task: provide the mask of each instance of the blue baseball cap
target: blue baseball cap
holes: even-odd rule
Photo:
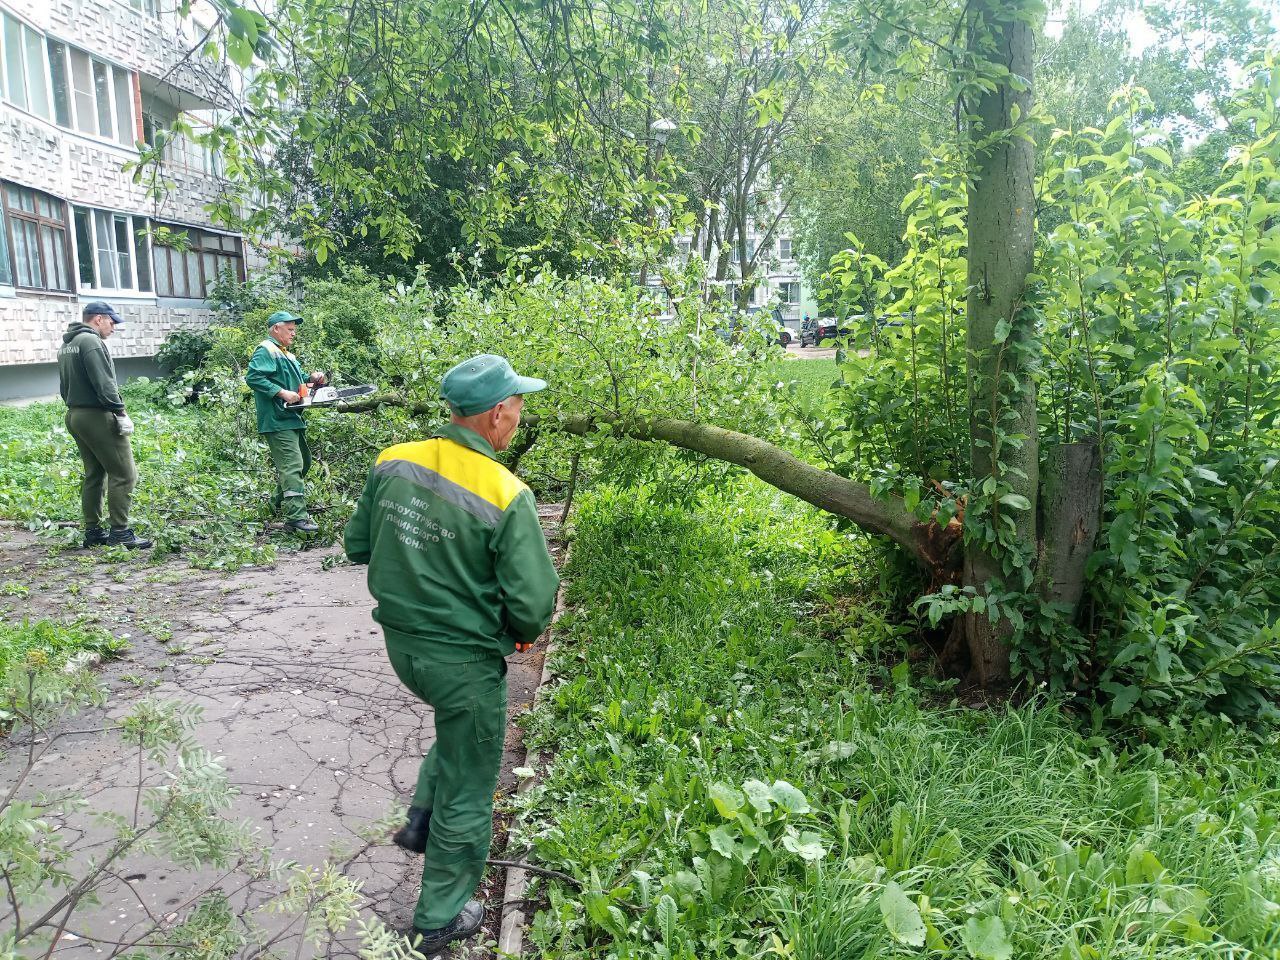
[[[441,381],[440,394],[457,415],[470,416],[488,410],[512,396],[534,393],[547,388],[545,380],[517,375],[505,357],[489,354],[481,354],[459,363],[446,373]]]
[[[124,323],[123,319],[110,304],[104,301],[92,301],[84,306],[82,312],[82,317],[86,318],[97,315],[105,316],[111,319],[114,326],[121,327]]]

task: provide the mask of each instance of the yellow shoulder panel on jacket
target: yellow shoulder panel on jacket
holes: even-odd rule
[[[393,460],[404,460],[436,473],[495,506],[500,510],[505,510],[526,485],[502,465],[482,454],[446,438],[434,438],[429,440],[398,444],[382,451],[377,459],[378,464]]]

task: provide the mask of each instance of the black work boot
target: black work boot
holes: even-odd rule
[[[308,534],[317,532],[319,528],[317,524],[308,518],[297,520],[290,520],[285,525],[288,530]]]
[[[455,940],[464,939],[473,935],[480,929],[484,914],[483,904],[473,900],[467,902],[460,913],[448,924],[441,928],[429,930],[413,927],[404,933],[413,951],[429,958]]]
[[[112,528],[106,542],[110,546],[123,546],[129,549],[147,549],[153,547],[153,541],[139,537],[130,527]]]
[[[108,531],[101,527],[88,527],[85,531],[83,546],[85,549],[93,547],[108,544],[109,540]]]
[[[430,827],[431,811],[410,806],[406,822],[392,837],[394,843],[406,851],[420,854],[425,852]]]

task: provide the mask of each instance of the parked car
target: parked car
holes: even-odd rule
[[[823,318],[809,318],[802,322],[799,338],[799,346],[803,348],[807,346],[819,346],[823,341],[850,335],[852,331],[849,327],[840,325],[835,318],[831,317]]]

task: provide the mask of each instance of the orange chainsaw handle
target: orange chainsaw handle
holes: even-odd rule
[[[535,643],[521,643],[517,642],[515,645],[516,652],[521,653],[525,653],[532,649]]]

